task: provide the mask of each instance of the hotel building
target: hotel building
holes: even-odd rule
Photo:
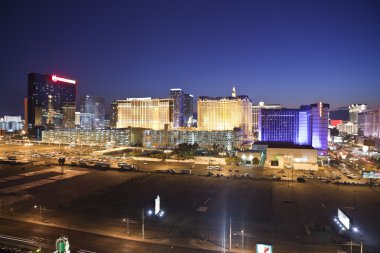
[[[239,127],[242,131],[244,138],[250,138],[252,135],[252,103],[248,96],[236,96],[236,91],[234,87],[232,97],[219,97],[213,98],[204,96],[198,97],[198,129],[202,131],[217,131],[232,130]]]
[[[262,109],[272,109],[274,110],[284,108],[280,105],[276,104],[266,104],[262,101],[257,105],[253,105],[252,108],[252,117],[253,135],[255,139],[257,139],[259,134],[259,114]]]
[[[319,150],[319,154],[324,154],[328,148],[328,124],[329,104],[320,102],[311,105],[301,106],[300,109],[262,109],[259,113],[259,141],[274,142],[288,142],[300,145],[310,145],[314,148]]]
[[[219,147],[224,150],[230,150],[234,147],[239,146],[241,138],[241,132],[239,131],[228,130],[218,131],[205,131],[186,129],[182,129],[178,130],[145,130],[143,136],[143,147],[173,147],[179,144],[183,143],[192,144],[196,143],[202,148],[212,148],[215,144]]]
[[[153,98],[147,97],[149,98],[129,98],[125,100],[117,100],[114,106],[117,111],[117,115],[116,128],[138,127],[139,128],[148,128],[156,130],[159,130],[167,128],[172,129],[173,127],[173,99],[165,99]]]
[[[358,114],[358,119],[359,135],[361,136],[373,138],[380,138],[380,107],[378,108],[372,109],[368,109]]]
[[[30,134],[38,139],[41,139],[41,130],[48,128],[63,127],[63,107],[69,103],[76,104],[77,85],[78,85],[77,81],[49,74],[28,73],[28,86],[27,111],[26,115],[28,128],[30,130]]]

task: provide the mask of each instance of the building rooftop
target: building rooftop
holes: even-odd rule
[[[257,141],[259,142],[255,142],[254,145],[267,145],[269,149],[270,148],[281,148],[298,149],[315,149],[310,145],[301,145],[295,144],[291,142],[273,142],[261,141]]]

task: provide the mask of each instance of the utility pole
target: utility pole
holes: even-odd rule
[[[142,209],[142,237],[143,241],[145,236],[144,235],[144,209]]]
[[[233,249],[232,248],[232,221],[230,216],[230,221],[229,226],[230,224],[229,229],[229,250]]]
[[[130,236],[129,227],[129,219],[127,216],[127,232],[128,238]]]
[[[242,241],[241,248],[241,252],[243,253],[244,251],[244,230],[241,230]]]

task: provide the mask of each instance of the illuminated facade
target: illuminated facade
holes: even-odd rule
[[[362,112],[367,109],[367,105],[365,104],[351,104],[349,107],[349,121],[354,124],[358,124],[358,114]]]
[[[262,108],[263,109],[279,109],[283,108],[281,105],[271,104],[266,105],[262,100],[258,105],[253,105],[252,108],[252,117],[253,135],[255,139],[257,139],[259,134],[259,114]]]
[[[79,106],[79,110],[81,114],[86,114],[81,118],[80,127],[82,128],[91,129],[95,129],[104,128],[105,126],[105,99],[104,97],[100,97],[85,95],[87,96],[81,96],[80,99]]]
[[[14,132],[23,130],[24,126],[24,122],[21,118],[21,116],[5,116],[2,118],[0,118],[0,130],[4,130],[6,132]]]
[[[67,144],[84,145],[107,146],[105,145],[119,146],[123,146],[130,145],[130,129],[95,130],[77,129],[56,129],[54,130],[50,130],[42,131],[42,142],[44,143]]]
[[[378,108],[372,109],[368,109],[358,114],[359,135],[361,136],[375,138],[380,138],[380,107]]]
[[[193,95],[189,94],[185,94],[182,89],[178,88],[175,88],[170,90],[170,98],[173,99],[173,126],[174,128],[183,127],[187,127],[193,116]]]
[[[259,113],[259,126],[261,130],[259,134],[259,141],[284,142],[290,142],[294,143],[298,142],[298,131],[299,113],[299,109],[283,109],[279,110],[275,109],[262,109]]]
[[[238,147],[240,145],[241,135],[240,131],[227,130],[221,131],[202,131],[196,130],[183,129],[181,130],[145,130],[143,136],[143,147],[151,147],[176,146],[182,143],[192,144],[197,143],[200,147],[205,148],[212,148],[215,144],[219,147],[224,150],[230,150],[234,147]]]
[[[65,128],[75,128],[75,113],[76,107],[75,103],[70,102],[68,103],[64,103],[62,108],[63,118],[63,122],[62,127]]]
[[[252,135],[252,103],[248,96],[222,97],[212,98],[203,96],[198,98],[198,129],[205,131],[213,131],[232,130],[235,128],[241,128],[244,138],[250,138]]]
[[[35,129],[36,128],[42,129],[47,128],[63,127],[63,108],[66,103],[76,103],[77,85],[77,81],[61,77],[55,75],[34,73],[28,73],[28,100],[27,98],[28,106],[27,110],[28,112],[28,121],[26,123],[31,131],[31,134],[38,138]]]
[[[319,150],[320,155],[327,151],[328,145],[328,126],[329,104],[320,102],[318,103],[300,107],[300,109],[261,109],[259,113],[259,141],[280,142],[289,142],[300,145],[310,145],[314,148]]]
[[[173,129],[173,99],[131,98],[129,98],[125,100],[120,100],[116,101],[117,118],[116,127],[117,128],[137,127],[144,128],[150,128],[156,130],[164,129],[166,128]]]

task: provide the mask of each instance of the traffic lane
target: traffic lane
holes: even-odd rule
[[[63,235],[68,235],[71,250],[74,252],[81,250],[110,253],[119,252],[123,253],[136,252],[152,252],[157,253],[166,252],[181,252],[186,253],[205,252],[216,252],[211,250],[194,249],[169,245],[163,245],[144,242],[140,242],[117,238],[65,229],[17,221],[4,219],[0,219],[0,233],[19,238],[24,238],[35,241],[37,247],[40,243],[43,248],[50,250],[54,250],[54,244],[56,239]],[[0,239],[1,242],[5,239]]]

